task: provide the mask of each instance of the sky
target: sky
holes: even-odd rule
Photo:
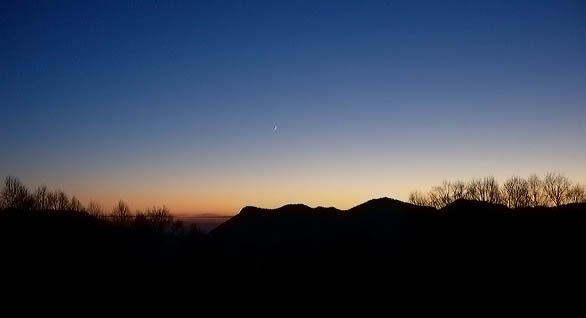
[[[207,213],[234,214],[247,205],[273,208],[289,203],[349,208],[372,198],[385,196],[405,200],[413,189],[425,190],[443,181],[492,175],[503,181],[508,176],[562,172],[575,181],[586,183],[586,1],[403,1],[0,1],[0,177],[17,176],[31,188],[44,184],[77,196],[84,202],[95,199],[107,208],[122,198],[134,209],[164,204],[176,213]]]

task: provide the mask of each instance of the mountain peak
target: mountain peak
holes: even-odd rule
[[[348,211],[372,210],[385,209],[405,206],[410,204],[394,199],[386,197],[382,197],[380,198],[372,199],[359,205],[352,208]]]

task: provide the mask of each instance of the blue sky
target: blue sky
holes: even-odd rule
[[[503,178],[510,175],[562,171],[576,181],[586,182],[586,2],[580,1],[269,1],[121,2],[56,2],[3,1],[0,5],[0,145],[0,176],[15,175],[31,186],[45,183],[88,200],[93,197],[108,206],[121,197],[136,207],[165,203],[177,212],[213,212],[232,213],[249,204],[272,207],[291,202],[348,207],[379,195],[406,199],[409,190],[428,187],[444,179],[467,178],[491,174]]]

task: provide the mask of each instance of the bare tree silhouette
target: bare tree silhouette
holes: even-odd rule
[[[579,184],[573,184],[575,185],[571,186],[567,193],[567,203],[586,203],[586,188],[582,186]]]
[[[527,180],[527,183],[529,195],[529,205],[532,207],[543,206],[547,205],[546,195],[543,190],[543,182],[536,174],[532,174]]]
[[[465,182],[461,181],[456,181],[450,184],[450,190],[453,202],[454,201],[459,199],[463,199],[467,198],[467,193],[466,189],[467,187]]]
[[[57,190],[56,192],[55,190],[56,205],[56,209],[62,211],[69,210],[70,206],[70,202],[68,197],[66,193],[65,192],[61,190]]]
[[[74,211],[83,212],[84,210],[84,208],[81,202],[74,196],[72,196],[72,197],[69,204],[69,210]]]
[[[428,197],[419,191],[414,191],[410,193],[409,198],[409,202],[415,205],[422,206],[431,206]]]
[[[482,200],[481,195],[482,180],[480,179],[472,179],[467,185],[466,191],[467,197],[467,199],[472,200],[478,200],[478,201]]]
[[[50,210],[58,210],[59,207],[58,202],[58,195],[56,192],[50,191],[47,194],[47,208]]]
[[[5,184],[0,195],[0,201],[2,201],[2,206],[6,208],[10,208],[19,209],[25,210],[32,209],[34,201],[30,195],[28,189],[21,182],[18,178],[8,176],[5,180]]]
[[[505,181],[503,185],[503,198],[507,206],[511,208],[516,208],[525,207],[529,206],[530,202],[530,198],[528,181],[524,179],[517,176],[514,176]]]
[[[441,186],[436,186],[432,188],[428,195],[431,206],[435,207],[439,209],[453,202],[452,189],[450,183],[444,181]]]
[[[501,197],[501,192],[499,188],[499,184],[495,178],[491,176],[484,178],[480,184],[479,195],[481,201],[484,201],[497,204],[502,202]]]
[[[555,206],[559,206],[565,203],[567,198],[567,194],[571,184],[567,178],[563,175],[559,173],[548,173],[544,180],[544,190],[548,198]]]
[[[148,220],[157,231],[163,231],[170,228],[174,221],[174,219],[169,210],[165,205],[161,207],[154,207],[151,209],[147,209],[146,216]]]
[[[103,210],[100,204],[93,200],[90,200],[89,204],[88,202],[87,212],[91,215],[95,217],[102,217],[103,215]]]
[[[443,181],[442,185],[433,187],[426,195],[416,190],[409,194],[409,202],[416,205],[431,206],[440,209],[458,199],[464,199],[482,201],[497,204],[505,204],[511,208],[546,206],[552,205],[557,206],[567,203],[577,203],[586,202],[586,188],[579,184],[573,184],[564,176],[558,173],[548,173],[543,181],[534,173],[526,179],[516,176],[507,179],[501,187],[495,177],[476,178],[471,180],[467,183],[460,181],[451,182]]]
[[[34,193],[35,209],[44,210],[50,209],[49,200],[49,195],[50,191],[48,189],[46,185],[40,185]]]
[[[112,219],[115,223],[122,224],[124,225],[129,223],[132,216],[129,206],[123,200],[119,200],[117,204],[113,209],[111,215]]]

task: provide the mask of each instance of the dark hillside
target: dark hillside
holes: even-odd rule
[[[137,221],[126,224],[119,224],[81,212],[4,210],[0,212],[0,245],[5,267],[15,272],[26,270],[39,275],[60,273],[66,276],[78,271],[83,278],[91,273],[167,279],[171,277],[187,278],[195,275],[203,279],[265,279],[278,281],[298,277],[364,279],[390,278],[396,282],[446,280],[458,281],[481,280],[485,282],[536,277],[544,280],[581,275],[585,263],[582,256],[586,240],[586,204],[573,204],[556,207],[510,209],[505,206],[474,201],[458,200],[440,210],[418,206],[386,198],[369,201],[346,211],[329,208],[313,208],[303,205],[287,205],[275,210],[245,207],[241,212],[206,235],[190,231],[161,232]]]

